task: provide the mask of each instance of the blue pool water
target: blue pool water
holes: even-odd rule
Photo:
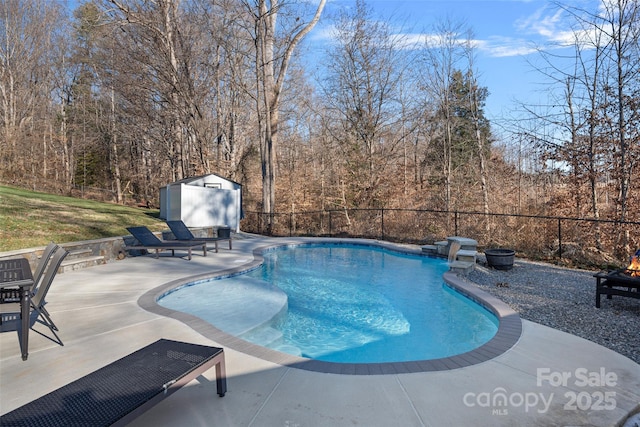
[[[489,341],[497,331],[498,319],[484,308],[445,285],[441,276],[449,269],[445,260],[390,251],[379,247],[360,245],[313,244],[279,248],[265,253],[262,267],[237,277],[209,281],[180,289],[163,297],[159,302],[163,306],[196,315],[215,324],[220,287],[224,285],[225,293],[237,286],[238,290],[234,296],[236,314],[242,315],[242,291],[250,279],[252,287],[263,287],[266,293],[270,288],[282,290],[288,296],[288,308],[266,325],[272,333],[265,336],[264,329],[242,335],[243,339],[286,352],[319,360],[344,363],[377,363],[435,359],[467,352]]]

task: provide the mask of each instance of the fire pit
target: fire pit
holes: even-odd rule
[[[628,267],[627,266],[626,271],[631,277],[635,277],[640,278],[640,249],[636,251],[635,255],[631,257],[630,263]]]
[[[623,296],[633,298],[640,299],[640,250],[638,250],[635,255],[631,258],[631,262],[627,268],[606,272],[600,272],[594,275],[596,278],[596,307],[600,309],[600,297],[602,294],[607,295],[607,299],[612,299],[613,295]]]

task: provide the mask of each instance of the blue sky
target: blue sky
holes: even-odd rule
[[[476,47],[476,66],[481,84],[489,89],[490,95],[487,101],[486,114],[492,121],[507,117],[514,113],[518,101],[537,103],[546,96],[547,88],[544,84],[545,78],[528,63],[539,59],[534,46],[552,48],[560,54],[558,44],[565,40],[572,20],[549,1],[540,0],[365,0],[366,4],[383,19],[402,25],[403,30],[413,35],[426,34],[433,28],[434,23],[448,19],[453,22],[463,22],[474,32]],[[563,4],[593,11],[597,9],[600,0],[562,0]],[[329,0],[325,10],[325,17],[340,7],[348,7],[355,4],[355,0]],[[311,41],[320,41],[326,32],[320,24],[310,36]]]

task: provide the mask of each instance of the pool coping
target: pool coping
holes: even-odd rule
[[[352,244],[377,247],[397,252],[425,256],[421,251],[409,247],[376,240],[358,239],[311,239],[298,242],[285,242],[266,245],[253,250],[253,260],[243,265],[216,272],[190,276],[168,282],[145,293],[138,299],[138,305],[149,312],[178,320],[187,325],[205,337],[237,351],[281,365],[316,372],[350,375],[382,375],[452,370],[479,364],[491,360],[512,348],[518,341],[522,333],[522,322],[518,314],[505,303],[492,295],[476,287],[472,282],[449,271],[442,275],[446,285],[486,308],[498,318],[498,329],[493,338],[481,346],[468,352],[444,358],[402,362],[366,363],[337,363],[304,358],[284,353],[254,344],[220,330],[202,319],[187,313],[176,311],[159,305],[157,301],[169,292],[207,280],[231,277],[260,267],[263,262],[263,253],[280,247],[306,245],[317,243]]]

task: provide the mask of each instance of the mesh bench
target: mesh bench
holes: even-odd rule
[[[0,426],[8,426],[93,426],[125,425],[162,400],[212,367],[216,367],[217,394],[222,397],[226,392],[226,375],[223,349],[219,348],[161,339],[96,371],[39,398],[0,417]]]
[[[640,299],[640,277],[632,277],[623,273],[627,270],[616,270],[609,272],[601,272],[594,274],[596,281],[596,308],[600,308],[601,295],[606,295],[608,299],[612,299],[612,295],[622,296],[632,298]]]

